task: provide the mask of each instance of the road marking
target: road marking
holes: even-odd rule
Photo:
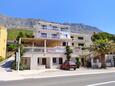
[[[115,83],[115,81],[107,81],[109,82],[105,82],[93,84],[87,85],[88,86],[96,86],[108,84],[113,83]]]

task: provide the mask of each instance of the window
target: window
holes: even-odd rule
[[[56,62],[56,58],[53,58],[53,62],[55,65]]]
[[[42,65],[46,65],[46,58],[42,58]]]
[[[57,34],[52,34],[52,36],[57,36]]]
[[[68,28],[61,28],[61,32],[62,31],[68,32]]]
[[[111,59],[107,59],[106,61],[107,63],[111,63]]]
[[[72,39],[75,37],[71,36]]]
[[[59,29],[55,26],[51,26],[53,27],[53,30],[57,30]]]
[[[74,43],[72,43],[72,46],[74,46]]]
[[[41,33],[41,35],[47,35],[47,33]]]
[[[42,25],[42,29],[47,29],[47,26],[46,25]]]
[[[61,58],[59,58],[59,64],[62,64],[63,63],[63,59]]]
[[[78,46],[84,46],[84,44],[83,43],[79,43]]]
[[[47,33],[41,33],[41,37],[47,38]]]
[[[81,37],[78,37],[79,40],[83,40],[85,38]]]
[[[68,37],[67,33],[66,35],[65,33],[66,39]]]
[[[52,34],[52,38],[59,38],[57,34]]]
[[[66,42],[63,42],[63,46],[66,46]]]

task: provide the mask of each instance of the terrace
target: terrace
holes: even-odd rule
[[[57,53],[64,53],[65,52],[65,48],[66,47],[62,46],[63,41],[71,41],[66,39],[64,40],[59,39],[61,40],[56,39],[58,40],[54,39],[56,40],[52,39],[54,40],[50,39],[44,39],[30,38],[22,38],[21,42],[24,46],[25,53],[29,53],[33,52],[34,53],[39,53],[37,54],[41,53],[39,54],[44,53],[54,53],[52,54]]]

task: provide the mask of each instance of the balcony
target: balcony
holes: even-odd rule
[[[47,35],[49,36],[45,35],[40,35],[39,38],[43,38],[54,39],[59,39],[61,37],[58,35]]]
[[[32,47],[24,47],[24,51],[27,53],[28,52],[29,53],[30,52],[34,52],[43,53],[44,52],[44,48],[40,47],[42,48]]]
[[[51,48],[46,48],[46,49],[43,47],[24,47],[25,54],[26,53],[32,53],[30,52],[37,53],[64,53],[65,52],[65,48],[63,47],[55,48],[57,47]]]
[[[48,53],[65,53],[65,48],[61,47],[59,48],[47,48],[46,51]]]

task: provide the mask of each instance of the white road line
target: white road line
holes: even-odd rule
[[[99,83],[87,85],[85,86],[96,86],[108,84],[113,83],[115,83],[115,81],[110,81],[106,82]]]

